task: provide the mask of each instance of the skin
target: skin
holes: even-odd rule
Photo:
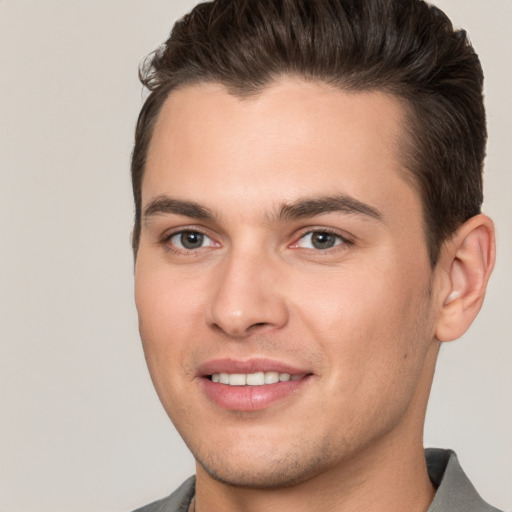
[[[142,189],[143,219],[136,268],[135,292],[142,340],[151,377],[166,411],[197,460],[196,506],[198,511],[319,510],[427,510],[433,494],[424,461],[422,439],[424,417],[439,344],[464,332],[479,308],[493,260],[491,222],[483,216],[464,227],[444,248],[437,269],[430,268],[424,232],[420,197],[403,176],[406,171],[399,157],[403,112],[398,100],[379,92],[349,93],[321,84],[286,78],[247,98],[232,96],[219,84],[190,85],[171,93],[160,113],[151,142]],[[219,406],[206,395],[198,368],[212,359],[249,360],[258,356],[306,370],[309,377],[297,391],[257,411],[232,411]],[[298,203],[333,196],[360,202],[372,212],[344,208],[340,211],[306,211],[301,215],[282,214]],[[197,249],[183,246],[182,231],[201,233],[204,241]],[[324,250],[314,247],[312,235],[329,232],[333,245]],[[211,215],[199,219],[198,212],[176,207],[177,201],[198,205]]]

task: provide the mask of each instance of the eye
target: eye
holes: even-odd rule
[[[174,234],[168,239],[172,246],[178,249],[185,250],[195,250],[207,247],[216,245],[213,240],[203,233],[196,231],[188,230],[186,231],[182,231]]]
[[[322,250],[327,250],[339,245],[346,243],[346,241],[339,235],[326,231],[319,230],[317,231],[312,231],[305,234],[300,238],[296,244],[297,247],[309,249]]]

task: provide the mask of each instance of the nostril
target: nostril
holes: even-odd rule
[[[247,330],[248,333],[252,333],[255,331],[261,330],[264,328],[272,324],[270,324],[266,322],[258,322],[258,323],[251,324]]]

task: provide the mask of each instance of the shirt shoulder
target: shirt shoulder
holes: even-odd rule
[[[191,501],[195,491],[195,477],[190,477],[178,488],[169,496],[142,507],[133,512],[187,512]]]
[[[502,512],[485,502],[480,496],[462,469],[454,451],[430,448],[425,452],[429,477],[437,489],[434,499],[427,512]]]

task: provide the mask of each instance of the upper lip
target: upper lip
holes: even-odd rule
[[[297,375],[311,373],[309,370],[291,365],[285,362],[262,358],[255,358],[244,360],[239,360],[228,358],[209,360],[198,367],[198,376],[205,376],[219,373],[240,374],[247,374],[259,372],[272,372],[287,373],[291,375]]]

